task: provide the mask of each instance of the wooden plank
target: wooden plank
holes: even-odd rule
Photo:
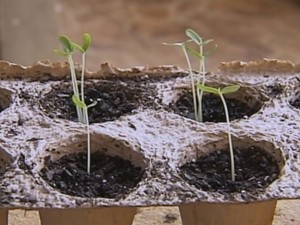
[[[277,201],[274,200],[272,201],[258,203],[244,204],[224,204],[202,203],[191,205],[183,205],[179,207],[183,225],[272,225],[276,204]]]
[[[0,225],[8,225],[8,210],[6,209],[0,209]]]
[[[133,221],[134,217],[136,213],[136,207],[101,207],[103,208],[81,209],[41,209],[39,210],[41,225],[85,225],[131,225]]]

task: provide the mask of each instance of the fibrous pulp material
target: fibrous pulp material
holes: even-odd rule
[[[181,94],[189,90],[190,86],[188,74],[183,70],[175,66],[139,67],[124,70],[118,69],[106,63],[96,72],[87,72],[86,83],[95,83],[119,78],[124,86],[131,80],[144,84],[151,95],[146,98],[152,100],[154,104],[146,105],[140,104],[130,112],[114,120],[90,125],[92,151],[100,151],[106,154],[123,158],[145,171],[143,177],[135,187],[119,198],[86,198],[67,195],[49,185],[39,174],[47,159],[56,160],[67,154],[85,152],[86,135],[85,126],[77,122],[49,115],[41,110],[41,104],[38,100],[63,83],[70,83],[68,63],[59,63],[39,62],[30,67],[25,67],[2,61],[0,63],[0,99],[2,111],[0,115],[0,162],[1,186],[0,199],[2,208],[64,208],[112,206],[130,206],[175,205],[199,202],[212,202],[219,203],[264,201],[274,199],[291,199],[300,197],[300,159],[299,155],[300,139],[300,110],[290,104],[299,98],[300,83],[299,79],[300,67],[284,61],[266,59],[261,61],[245,63],[241,62],[223,63],[217,73],[207,75],[207,83],[211,86],[239,84],[242,89],[230,97],[240,99],[251,105],[260,105],[258,111],[249,117],[232,121],[231,125],[234,144],[237,147],[252,145],[261,147],[275,158],[281,171],[279,177],[267,187],[254,193],[247,192],[227,193],[204,191],[188,183],[180,174],[180,166],[218,149],[226,148],[227,142],[226,123],[200,123],[174,113],[168,106],[177,100]]]

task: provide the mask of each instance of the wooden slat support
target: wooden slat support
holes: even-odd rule
[[[0,225],[8,225],[8,210],[6,209],[0,209]]]
[[[273,201],[263,202],[258,203],[242,204],[224,204],[202,203],[190,205],[183,205],[179,207],[183,225],[272,225],[276,204],[277,201]]]
[[[136,213],[136,207],[101,207],[103,208],[81,209],[41,209],[39,210],[41,225],[80,225],[84,224],[85,225],[131,225],[133,221],[134,217]]]

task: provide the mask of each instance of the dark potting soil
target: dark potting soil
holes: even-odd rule
[[[292,101],[290,101],[290,104],[296,108],[300,109],[300,94],[297,98]]]
[[[85,153],[69,154],[54,162],[49,159],[46,160],[45,167],[40,172],[41,177],[48,182],[48,184],[54,188],[59,189],[62,193],[74,196],[85,197],[120,198],[132,190],[142,178],[144,171],[140,168],[135,166],[129,161],[116,156],[115,157],[109,156],[96,152],[91,155],[91,171],[88,175],[86,167],[87,163],[87,158]]]
[[[226,122],[225,113],[224,109],[223,104],[219,96],[211,94],[207,94],[203,96],[202,103],[203,122]],[[254,114],[259,110],[259,106],[252,107],[241,101],[237,99],[233,98],[227,98],[225,96],[227,107],[228,108],[230,121],[237,119],[246,118]],[[189,91],[180,97],[177,102],[172,104],[171,107],[174,111],[176,113],[187,118],[191,119],[195,119],[194,108],[192,95]]]
[[[88,105],[96,101],[96,105],[88,109],[90,123],[96,123],[116,120],[121,116],[131,114],[139,107],[151,107],[153,104],[153,99],[151,99],[153,95],[153,90],[147,87],[146,84],[140,83],[134,81],[108,80],[103,80],[96,83],[89,83],[85,88],[85,103]],[[50,118],[61,118],[73,121],[77,121],[76,109],[74,104],[71,99],[73,94],[73,91],[70,85],[70,81],[58,86],[54,86],[52,91],[42,98],[38,99],[41,110],[47,114]]]
[[[267,95],[272,98],[276,98],[276,97],[281,95],[284,91],[284,85],[283,85],[279,83],[275,83],[271,85],[267,85],[266,87]]]
[[[211,153],[208,155],[198,158],[196,162],[190,162],[184,165],[180,168],[181,176],[191,184],[196,186],[196,187],[205,191],[212,191],[224,193],[229,193],[245,191],[250,192],[255,192],[264,189],[276,179],[278,178],[280,170],[276,160],[271,157],[267,152],[257,147],[251,147],[243,149],[234,149],[235,158],[235,181],[231,181],[231,167],[229,150],[222,150]]]

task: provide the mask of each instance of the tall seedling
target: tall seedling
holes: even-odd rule
[[[202,122],[203,121],[202,108],[202,104],[203,90],[200,90],[198,87],[199,84],[205,85],[205,74],[206,76],[205,60],[208,52],[204,53],[204,45],[205,45],[213,41],[214,40],[210,39],[205,41],[203,39],[198,33],[191,29],[187,29],[186,32],[186,36],[190,38],[190,40],[194,42],[199,48],[199,50],[198,51],[193,49],[189,47],[187,49],[188,51],[199,59],[199,70],[196,82],[196,94],[193,93],[193,97],[194,99],[197,95],[198,103],[198,109],[196,104],[196,100],[194,100],[195,115],[195,119],[198,121]],[[193,91],[194,93],[195,91],[195,87]]]
[[[84,80],[86,53],[91,43],[91,36],[87,33],[83,33],[83,44],[81,45],[71,41],[68,37],[64,35],[60,36],[59,40],[62,44],[64,50],[55,49],[55,52],[60,55],[67,57],[69,63],[71,75],[72,84],[73,92],[72,100],[76,107],[77,114],[79,122],[86,124],[87,130],[87,172],[90,173],[91,156],[90,141],[89,119],[88,118],[88,108],[89,108],[97,104],[97,102],[93,102],[93,103],[87,106],[85,103],[84,94]],[[82,60],[81,83],[81,90],[79,94],[77,79],[73,58],[72,55],[73,55],[75,49],[79,51],[82,55]]]
[[[193,99],[193,103],[195,118],[196,122],[197,121],[203,122],[202,109],[202,99],[203,91],[198,89],[198,84],[202,83],[203,86],[205,83],[205,76],[206,72],[205,65],[205,58],[207,54],[204,53],[204,45],[205,45],[213,41],[212,39],[211,39],[204,41],[195,31],[191,29],[187,29],[186,31],[186,35],[189,39],[188,40],[184,42],[170,43],[163,43],[166,45],[178,46],[181,47],[184,53],[188,65],[190,80],[191,78],[192,91]],[[195,81],[190,58],[188,53],[190,53],[197,57],[199,60],[199,70],[198,75],[196,78],[196,83]],[[191,42],[195,42],[194,43],[199,46],[199,51],[193,49],[187,46],[187,44]],[[198,100],[198,105],[197,102],[197,98]]]
[[[188,66],[189,74],[191,81],[192,88],[193,102],[195,118],[196,121],[199,121],[198,116],[197,108],[197,104],[196,93],[195,84],[192,67],[190,59],[187,50],[187,46],[185,45],[189,42],[178,42],[176,43],[164,43],[165,45],[169,45],[181,47],[187,62]]]
[[[229,114],[226,102],[224,96],[226,94],[233,93],[239,90],[240,86],[238,85],[234,85],[225,87],[221,89],[222,88],[216,88],[210,87],[200,84],[198,84],[198,88],[202,90],[203,91],[214,94],[219,95],[222,101],[225,113],[226,121],[227,125],[227,129],[229,148],[230,152],[231,170],[231,177],[232,181],[235,181],[235,169],[234,154],[232,141],[231,134],[230,122],[229,118]]]

